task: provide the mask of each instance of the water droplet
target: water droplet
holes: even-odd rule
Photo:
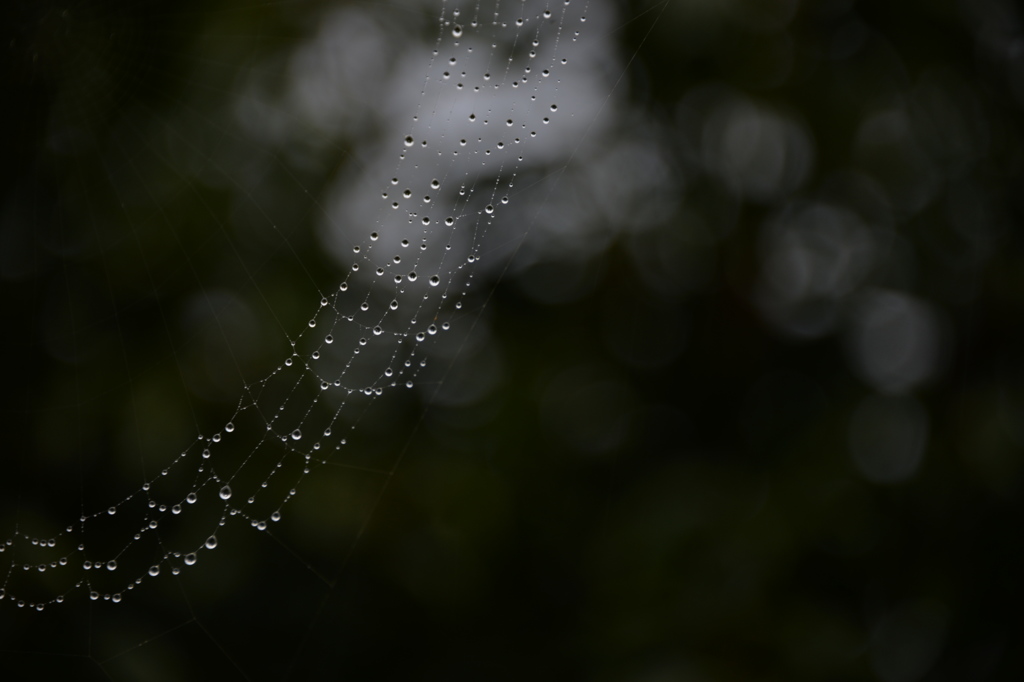
[[[409,281],[415,281],[417,278],[417,272],[413,271],[409,273],[407,277],[408,277]]]
[[[376,325],[373,329],[373,333],[376,337],[377,336],[381,335],[383,331],[381,327]]]
[[[176,505],[172,506],[171,509],[172,514],[178,515],[181,511],[181,506],[176,504]]]
[[[194,504],[197,500],[197,495],[193,492],[192,492],[187,495],[186,500],[187,504]]]
[[[462,26],[458,24],[455,24],[452,29],[452,35],[457,38],[461,36],[463,31]],[[454,64],[455,60],[453,57],[450,61]]]
[[[308,325],[310,328],[314,328],[316,325],[316,321],[315,319],[311,319],[308,324]]]
[[[232,495],[232,491],[230,485],[224,485],[219,492],[219,495],[222,500],[226,500],[230,499]]]
[[[494,209],[493,205],[488,204],[485,208],[485,212],[488,214],[492,214],[494,210]]]
[[[108,510],[108,514],[111,515],[117,514],[116,513],[116,507],[110,507]]]
[[[109,571],[113,571],[117,569],[117,564],[116,560],[109,560],[106,565],[106,566]]]
[[[271,520],[275,522],[280,521],[281,517],[281,513],[278,511],[276,511],[271,514]]]
[[[148,573],[149,575],[154,577],[158,575],[160,571],[160,569],[158,565],[153,565],[148,569]]]
[[[210,536],[206,541],[204,546],[208,549],[212,549],[216,548],[217,544],[217,540],[215,536]]]
[[[440,282],[440,278],[437,275],[433,275],[435,276],[430,277],[429,282],[431,286],[438,286]]]
[[[197,560],[197,557],[195,553],[188,553],[184,558],[184,563],[190,566],[195,564]]]
[[[414,142],[414,138],[410,135],[405,137],[404,141],[405,147],[409,147],[413,146]]]
[[[228,422],[225,426],[225,431],[229,433],[233,432],[235,428],[233,422]]]

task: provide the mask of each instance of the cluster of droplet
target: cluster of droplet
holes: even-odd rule
[[[550,39],[557,44],[569,2],[565,0],[560,18],[548,6],[535,15],[502,21],[496,11],[490,23],[474,17],[464,24],[459,8],[441,17],[442,31],[435,47],[432,66],[441,72],[426,79],[452,85],[458,93],[507,88],[533,91],[509,114],[498,116],[485,106],[469,113],[467,122],[490,131],[488,142],[483,134],[448,139],[429,124],[420,136],[411,132],[402,139],[395,175],[385,182],[380,194],[387,205],[377,223],[351,245],[353,257],[348,275],[332,293],[324,294],[307,327],[291,343],[291,352],[266,378],[247,387],[224,431],[199,438],[135,494],[106,509],[82,516],[59,537],[41,539],[18,533],[0,544],[0,553],[11,550],[17,541],[48,549],[70,548],[48,563],[12,563],[0,587],[0,599],[41,611],[47,604],[64,602],[68,593],[83,587],[92,600],[120,602],[124,592],[165,573],[175,575],[198,562],[200,552],[218,547],[216,529],[239,516],[259,531],[282,519],[282,510],[296,494],[302,478],[327,460],[319,453],[329,441],[339,451],[348,440],[340,437],[342,411],[350,397],[377,398],[390,388],[415,386],[418,374],[427,364],[427,354],[418,348],[428,339],[450,329],[474,277],[466,267],[480,261],[481,242],[500,207],[507,204],[523,154],[501,160],[493,179],[482,183],[463,174],[448,178],[460,153],[492,158],[537,136],[538,126],[548,125],[559,108],[556,102],[538,102],[538,96],[558,89],[540,87],[564,58],[534,69],[545,25],[554,27]],[[234,472],[217,470],[217,449],[236,429],[235,421],[252,412],[261,414],[268,433],[259,442],[277,442],[285,453],[269,469],[260,487],[265,488],[287,459],[297,456],[304,462],[298,478],[269,515],[260,517],[245,510],[257,500],[254,492],[239,506],[233,488]],[[93,571],[118,572],[118,558],[147,533],[157,533],[164,515],[178,516],[198,502],[203,489],[215,489],[221,510],[212,533],[190,550],[167,550],[140,576],[129,580],[120,591],[93,590]],[[85,544],[68,539],[83,534],[86,525],[103,516],[112,516],[139,495],[149,511],[142,523],[116,556],[92,560]],[[333,416],[312,441],[302,431],[311,406],[298,426],[281,429],[277,421],[305,382],[314,381],[323,395],[340,393]],[[7,593],[14,569],[41,572],[80,565],[82,576],[68,589],[48,600],[32,602]],[[515,69],[512,55],[501,68],[475,75],[459,69],[460,50],[472,55],[471,36],[481,37],[496,50],[497,42],[485,29],[515,45],[529,39],[526,64]],[[154,497],[153,486],[177,467],[195,469],[195,487],[177,502],[163,502]],[[384,363],[370,383],[358,383],[356,360],[373,348],[387,348]],[[263,388],[287,375],[293,383],[288,395],[276,407],[264,404]],[[438,62],[446,33],[454,39],[451,56]],[[427,162],[438,174],[427,181],[418,178]],[[463,235],[464,250],[452,250],[456,235]],[[467,90],[465,84],[477,76],[482,84]],[[419,108],[413,118],[413,128],[421,125]],[[404,206],[396,221],[388,216]]]

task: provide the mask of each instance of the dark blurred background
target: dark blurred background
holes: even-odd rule
[[[603,79],[612,95],[601,125],[560,173],[533,168],[536,190],[508,208],[534,215],[530,234],[507,270],[483,271],[484,292],[463,318],[478,325],[439,393],[383,401],[357,432],[363,458],[393,476],[344,469],[316,476],[274,534],[227,527],[212,557],[178,577],[148,581],[120,605],[77,598],[37,614],[0,600],[0,661],[4,679],[243,679],[944,680],[1009,680],[1024,676],[1020,535],[1024,405],[1022,204],[1024,108],[1024,18],[1017,4],[995,0],[676,0],[591,4],[586,33],[605,52]],[[131,492],[199,432],[224,423],[245,383],[267,374],[342,269],[317,232],[317,198],[368,164],[360,141],[384,131],[372,99],[345,93],[326,117],[280,109],[247,128],[239,99],[283,89],[296,54],[329,25],[340,31],[338,56],[362,50],[382,88],[396,87],[400,46],[421,35],[408,54],[428,56],[441,8],[430,3],[15,2],[0,10],[4,50],[0,236],[4,377],[0,479],[0,538],[35,527],[41,535]]]

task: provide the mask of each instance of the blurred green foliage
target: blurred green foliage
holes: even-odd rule
[[[361,422],[360,466],[321,474],[297,500],[279,541],[246,529],[226,530],[216,556],[177,579],[148,584],[124,604],[69,604],[36,616],[2,602],[2,666],[17,680],[52,672],[71,679],[426,679],[869,680],[1017,679],[1021,675],[1018,529],[1024,435],[1021,220],[1024,18],[1009,1],[675,0],[621,3],[611,24],[627,74],[617,92],[637,118],[620,120],[605,144],[640,121],[665,166],[660,185],[629,197],[669,207],[641,228],[622,227],[606,212],[607,247],[583,257],[550,255],[490,285],[481,341],[456,360],[449,381],[456,388],[481,366],[497,379],[470,399],[444,395],[422,417],[413,398],[391,400]],[[232,409],[241,383],[263,377],[338,273],[314,235],[315,197],[356,160],[343,134],[320,152],[297,141],[255,150],[222,128],[248,70],[304,39],[328,4],[120,3],[75,5],[19,3],[5,9],[4,159],[0,283],[6,322],[0,519],[47,528],[130,492],[141,476]],[[396,23],[428,35],[439,8],[395,4]]]

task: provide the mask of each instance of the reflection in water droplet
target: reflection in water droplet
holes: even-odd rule
[[[224,485],[219,492],[220,499],[226,500],[230,499],[232,495],[232,491],[230,485]]]

